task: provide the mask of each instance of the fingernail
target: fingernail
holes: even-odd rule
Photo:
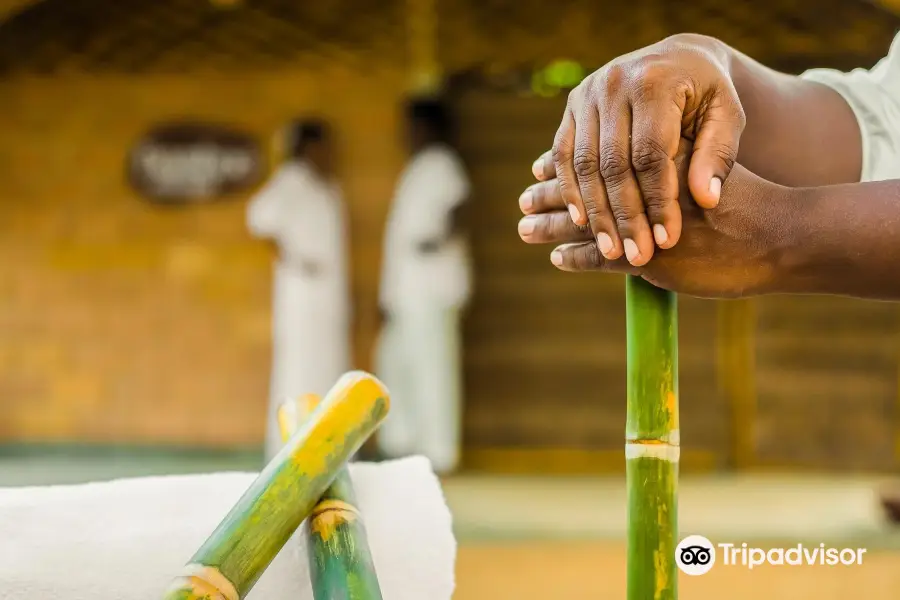
[[[722,180],[717,177],[713,177],[710,182],[709,189],[715,200],[717,202],[719,201],[721,192],[722,184]]]
[[[563,259],[562,253],[558,250],[551,251],[550,259],[552,264],[558,267],[562,265]]]
[[[633,240],[629,239],[624,239],[623,244],[627,260],[633,263],[636,259],[640,257],[640,253],[636,244]]]
[[[523,192],[519,198],[519,203],[520,209],[524,212],[529,210],[533,207],[534,199],[532,191],[530,189]]]
[[[578,208],[573,204],[568,204],[568,211],[573,222],[573,223],[578,224],[579,219],[580,215]]]
[[[536,217],[532,216],[526,216],[519,221],[518,228],[518,233],[522,236],[527,236],[533,233],[535,229],[536,225]]]
[[[532,168],[532,172],[535,178],[542,181],[543,175],[543,159],[539,158],[533,163]]]
[[[606,257],[613,247],[613,243],[610,236],[605,233],[600,233],[597,237],[597,241],[598,247],[601,253]]]
[[[661,246],[667,242],[668,238],[667,232],[664,226],[660,224],[657,224],[653,226],[654,237],[657,244]]]

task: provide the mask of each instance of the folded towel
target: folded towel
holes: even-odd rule
[[[0,597],[4,600],[159,600],[173,579],[255,479],[256,473],[222,473],[203,475],[138,478],[78,485],[0,489]],[[450,600],[453,591],[456,546],[450,515],[438,481],[426,459],[417,457],[377,464],[352,463],[350,469],[383,594],[385,600]],[[312,600],[305,541],[301,528],[280,553],[247,597],[251,600]]]

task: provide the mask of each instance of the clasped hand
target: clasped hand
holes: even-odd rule
[[[539,182],[526,190],[518,200],[525,217],[519,222],[519,234],[526,243],[559,245],[551,254],[552,264],[565,271],[613,271],[637,275],[661,287],[701,297],[734,297],[775,291],[787,236],[788,189],[763,180],[734,163],[745,118],[728,72],[727,60],[717,51],[717,42],[701,36],[677,36],[615,60],[587,78],[572,92],[552,149],[536,160],[532,171]]]
[[[722,190],[720,201],[714,209],[704,209],[695,202],[688,189],[689,141],[681,140],[680,149],[674,161],[678,184],[677,203],[681,218],[681,240],[673,247],[657,251],[650,261],[641,266],[634,266],[624,257],[610,259],[603,256],[589,227],[574,223],[563,199],[560,180],[552,172],[542,181],[528,188],[518,201],[524,216],[518,224],[519,235],[527,244],[555,244],[550,261],[559,269],[572,272],[595,271],[626,273],[639,276],[659,287],[699,297],[732,298],[778,291],[784,251],[789,242],[787,228],[790,190],[763,180],[736,164]]]

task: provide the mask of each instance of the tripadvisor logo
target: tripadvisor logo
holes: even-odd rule
[[[713,544],[704,536],[692,535],[683,539],[676,548],[675,557],[677,565],[685,574],[693,576],[702,575],[708,572],[714,565],[716,561],[716,550]]]
[[[747,544],[721,543],[714,545],[709,539],[699,535],[692,535],[683,539],[676,548],[675,557],[677,565],[685,574],[693,576],[705,574],[716,564],[718,555],[721,564],[728,566],[741,566],[750,569],[764,565],[787,566],[812,565],[834,566],[841,565],[848,566],[862,564],[866,548],[840,548],[826,547],[824,543],[817,546],[805,546],[801,544],[788,548],[776,548],[766,549],[751,547]]]

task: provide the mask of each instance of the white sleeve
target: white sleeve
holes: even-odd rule
[[[289,186],[288,177],[285,172],[279,170],[250,201],[247,208],[247,222],[249,231],[253,236],[258,238],[277,239],[280,235],[283,214],[282,206],[285,195],[285,187]]]
[[[870,70],[858,69],[845,73],[828,69],[817,69],[806,72],[801,77],[829,86],[836,91],[846,100],[856,117],[860,128],[863,154],[861,181],[873,181],[891,179],[900,179],[900,35],[894,39],[888,55]]]

